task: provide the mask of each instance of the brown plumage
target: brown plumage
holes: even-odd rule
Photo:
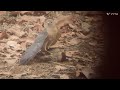
[[[40,32],[37,37],[35,41],[25,52],[19,61],[19,64],[24,65],[22,64],[26,64],[36,56],[38,52],[40,52],[47,51],[50,47],[51,46],[55,44],[60,37],[61,35],[60,31],[60,27],[65,24],[66,23],[69,23],[69,20],[68,22],[66,17],[66,20],[64,17],[63,19],[59,19],[59,21],[54,21],[51,19],[46,20],[44,25],[45,29],[44,28],[43,32]],[[65,23],[63,22],[65,21]]]

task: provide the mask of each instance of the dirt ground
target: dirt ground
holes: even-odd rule
[[[98,65],[100,65],[100,61],[104,58],[104,35],[103,37],[104,29],[104,24],[102,20],[102,13],[94,11],[1,11],[0,14],[0,78],[3,79],[88,79],[95,78],[100,75],[98,75],[95,70]],[[60,17],[68,16],[69,15],[73,16],[72,21],[73,23],[64,24],[64,20],[62,23],[63,25],[60,27],[62,32],[61,36],[55,45],[51,46],[51,49],[48,51],[52,53],[49,55],[42,55],[42,53],[38,53],[34,59],[30,61],[28,65],[19,65],[15,63],[21,58],[21,57],[24,52],[34,41],[38,33],[42,31],[43,27],[42,25],[46,19],[57,19]],[[63,57],[64,54],[64,59]]]

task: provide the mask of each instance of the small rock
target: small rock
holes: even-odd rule
[[[17,42],[13,41],[9,41],[8,40],[7,45],[11,47],[15,47],[17,44]]]
[[[10,49],[12,46],[12,49],[17,50],[21,50],[21,47],[19,43],[18,45],[16,41],[9,41],[8,40],[7,45]]]

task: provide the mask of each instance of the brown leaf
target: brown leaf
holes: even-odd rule
[[[23,35],[26,33],[22,31],[20,26],[16,24],[17,25],[12,26],[7,32],[11,34],[13,34],[19,37],[23,36]]]
[[[70,79],[70,77],[66,74],[62,74],[64,75],[60,75],[60,79]]]
[[[55,67],[57,71],[64,70],[68,69],[67,68],[63,66],[57,65]]]
[[[60,15],[62,16],[57,16],[59,17],[55,19],[56,25],[58,28],[59,30],[62,26],[72,23],[72,18],[74,18],[70,15],[66,16]]]
[[[86,35],[89,34],[91,25],[85,22],[83,23],[82,24],[82,33]]]
[[[66,32],[68,33],[63,33],[61,36],[62,38],[74,36],[75,34],[75,32]]]
[[[94,74],[94,71],[90,68],[86,67],[82,69],[82,73],[89,79],[93,76],[91,75]]]
[[[63,44],[58,41],[57,40],[56,44],[52,45],[51,48],[63,48],[65,46]]]
[[[38,32],[42,31],[43,29],[43,28],[42,24],[36,23],[32,29],[32,30],[36,31],[35,30]]]
[[[76,50],[72,51],[66,51],[66,56],[71,57],[74,55],[78,54],[79,52],[79,50]]]
[[[36,38],[30,37],[29,36],[26,40],[27,43],[33,43],[35,39]]]
[[[16,60],[14,59],[10,59],[12,60],[4,60],[9,64],[15,64]]]
[[[12,73],[8,72],[0,72],[0,75],[10,75]]]
[[[21,43],[21,46],[22,50],[26,50],[26,41],[25,43]]]
[[[12,11],[11,10],[10,15],[17,17],[16,16],[20,14],[20,11]]]
[[[9,40],[13,41],[14,40],[19,40],[19,37],[18,37],[14,35],[13,35],[9,37]]]
[[[75,34],[79,37],[78,38],[82,39],[86,39],[90,37],[83,35],[85,34],[79,33],[77,33]]]
[[[4,53],[0,53],[0,57],[5,57],[3,58],[7,57]]]
[[[44,22],[44,19],[47,19],[43,16],[39,17],[41,16],[37,17],[36,15],[36,17],[24,15],[25,16],[22,16],[18,19],[16,20],[19,22],[23,21],[32,22],[32,23],[38,21],[39,19],[41,23]]]
[[[80,43],[80,39],[76,38],[74,38],[69,41],[71,42],[68,42],[68,44],[73,45],[79,44]]]
[[[0,43],[0,50],[4,49],[4,48],[6,44],[4,43]]]
[[[21,11],[20,14],[22,15],[26,15],[24,14],[28,15],[32,15],[33,13],[33,11]]]
[[[80,79],[89,79],[79,70],[77,70],[76,73],[76,77]]]
[[[83,66],[77,63],[76,65],[76,69],[79,70],[80,70],[84,67]]]
[[[76,72],[76,77],[79,77],[80,76],[80,72],[82,71],[78,70]]]
[[[0,33],[0,40],[5,39],[3,38],[8,38],[8,36],[6,32],[7,31],[4,31]]]
[[[40,16],[40,21],[42,25],[44,23],[46,18],[44,17],[46,16]]]
[[[97,42],[95,41],[93,42],[89,42],[89,45],[94,46],[98,45],[97,44]]]
[[[71,24],[69,24],[69,27],[73,29],[76,29],[77,27]]]

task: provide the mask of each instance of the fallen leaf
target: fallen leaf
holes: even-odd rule
[[[80,43],[80,39],[76,38],[74,38],[69,41],[71,42],[68,42],[68,44],[73,45],[79,44]]]
[[[28,14],[31,15],[34,13],[31,11],[20,11],[20,14],[23,15],[27,14],[28,16]]]
[[[3,58],[7,57],[4,53],[0,53],[0,57],[5,57]]]
[[[0,11],[0,15],[5,15],[6,13],[6,11]]]
[[[22,50],[26,50],[26,41],[25,43],[21,43],[21,46]]]
[[[47,11],[34,11],[33,15],[34,14],[36,16],[46,15],[47,13]]]
[[[69,24],[69,27],[73,29],[76,29],[76,26],[72,25],[73,24]]]
[[[0,50],[2,50],[6,47],[6,43],[0,43]]]
[[[8,33],[13,34],[14,34],[19,37],[23,36],[25,34],[24,30],[23,32],[20,26],[16,24],[17,25],[15,25],[10,28],[9,27]]]
[[[76,68],[77,70],[81,70],[83,67],[83,66],[77,63]]]
[[[93,76],[91,75],[95,73],[94,72],[91,68],[85,67],[82,69],[82,73],[89,79]]]
[[[86,35],[87,34],[91,31],[90,30],[91,25],[86,22],[83,22],[82,25],[82,33]]]
[[[20,79],[21,78],[21,74],[16,74],[16,76],[15,74],[13,78],[16,79]]]
[[[66,32],[68,33],[63,33],[61,36],[62,38],[74,36],[76,33],[74,32]]]
[[[6,38],[8,38],[8,36],[6,32],[7,31],[4,31],[0,33],[0,40]]]
[[[65,46],[63,44],[58,41],[53,45],[52,44],[51,48],[63,48]]]
[[[71,56],[75,55],[79,53],[79,50],[75,50],[73,51],[66,51],[66,56],[69,57],[73,57]]]
[[[59,29],[63,26],[68,24],[72,23],[72,18],[74,18],[70,15],[66,16],[60,15],[62,16],[57,16],[59,17],[55,19],[56,25]]]
[[[97,44],[97,42],[95,41],[93,42],[89,42],[89,45],[94,46],[98,45]]]
[[[77,33],[75,34],[79,37],[78,38],[82,39],[86,39],[90,37],[83,35],[85,34],[79,33]]]
[[[66,67],[58,65],[55,66],[56,70],[57,71],[64,70],[68,69]]]
[[[45,15],[44,17],[43,15],[39,17],[40,19],[41,24],[43,24],[44,23],[46,18],[45,19]]]
[[[40,22],[44,22],[44,19],[47,19],[43,16],[39,17],[41,16],[34,16],[36,17],[30,16],[25,15],[23,16],[22,16],[16,20],[19,22],[24,21],[31,22],[35,22],[40,19]]]
[[[10,75],[12,73],[8,72],[0,72],[0,75]]]
[[[18,37],[14,35],[13,35],[9,37],[9,40],[13,40],[11,41],[15,40],[19,40],[19,37]]]
[[[19,15],[20,13],[20,11],[12,11],[11,10],[10,15],[15,16]]]
[[[60,79],[70,79],[68,75],[64,74],[62,75],[60,75]]]
[[[39,32],[43,30],[43,28],[42,24],[36,23],[32,29],[33,30]]]
[[[76,77],[79,77],[80,75],[81,70],[80,72],[80,70],[76,70]]]
[[[15,64],[16,60],[14,59],[10,60],[4,60],[9,64]]]

